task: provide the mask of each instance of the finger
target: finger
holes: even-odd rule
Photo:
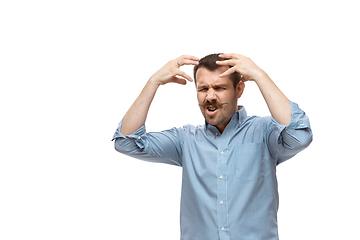
[[[189,65],[197,65],[199,60],[200,59],[194,56],[188,55],[184,55],[176,59],[177,64],[178,66]]]
[[[219,57],[222,58],[236,58],[241,55],[233,53],[226,53],[224,54],[220,54]]]
[[[179,66],[188,65],[197,65],[199,64],[197,60],[194,60],[185,59],[181,60],[177,61],[177,62]]]
[[[237,60],[231,59],[227,60],[219,61],[216,61],[216,64],[221,65],[226,65],[235,66],[237,64]]]
[[[237,71],[236,70],[233,66],[232,68],[230,68],[226,71],[224,73],[220,74],[220,77],[224,77],[233,73]]]
[[[180,72],[177,72],[177,75],[182,77],[191,82],[193,82],[193,80],[189,75],[182,71],[178,71]]]
[[[195,61],[199,61],[199,58],[196,57],[191,55],[184,55],[179,58],[186,59]]]
[[[185,79],[177,77],[173,77],[173,80],[172,78],[171,82],[183,85],[186,85],[187,81]]]

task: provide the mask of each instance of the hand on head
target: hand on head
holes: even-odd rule
[[[161,85],[168,84],[166,83],[172,82],[184,85],[189,81],[192,82],[193,80],[189,75],[184,72],[180,70],[180,67],[184,65],[198,65],[199,58],[192,56],[188,55],[184,55],[170,61],[165,65],[150,78],[150,80],[154,81],[156,84]]]
[[[251,59],[240,54],[231,53],[229,54],[220,54],[219,57],[222,58],[227,59],[222,61],[217,61],[216,64],[224,66],[230,66],[230,68],[226,71],[220,75],[220,77],[224,77],[233,73],[236,72],[240,73],[242,76],[242,80],[243,82],[248,81],[254,81],[263,70],[256,65]]]

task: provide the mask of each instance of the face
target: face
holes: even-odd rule
[[[221,133],[222,133],[225,128],[230,121],[233,115],[237,110],[237,99],[241,96],[245,86],[241,80],[236,88],[234,88],[233,83],[229,76],[219,77],[220,74],[226,71],[229,67],[225,66],[222,66],[214,71],[210,71],[204,68],[199,68],[196,74],[196,79],[197,97],[200,109],[207,123],[211,125],[216,126]]]

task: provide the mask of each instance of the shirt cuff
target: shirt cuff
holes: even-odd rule
[[[291,119],[289,124],[287,125],[283,125],[279,124],[272,116],[272,121],[275,126],[279,129],[277,138],[278,137],[284,129],[294,130],[310,128],[310,123],[309,118],[308,118],[303,110],[299,108],[298,104],[294,103],[295,102],[290,101],[291,113]]]
[[[143,140],[146,133],[145,123],[144,125],[143,125],[133,133],[129,135],[125,136],[122,134],[120,130],[121,130],[122,122],[124,120],[121,120],[115,133],[111,141],[112,141],[118,138],[127,139],[135,139],[137,144],[139,147],[143,147],[142,141]]]

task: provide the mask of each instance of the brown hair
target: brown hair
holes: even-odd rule
[[[196,83],[196,74],[198,69],[200,68],[204,68],[210,71],[214,71],[222,66],[217,64],[216,65],[216,61],[223,61],[228,59],[221,58],[218,56],[222,54],[223,53],[219,53],[215,54],[211,54],[206,56],[199,60],[199,64],[194,67],[194,75],[195,85]],[[233,82],[234,88],[236,88],[241,79],[241,74],[237,72],[235,72],[230,75],[230,78]],[[231,67],[233,66],[228,66]]]

